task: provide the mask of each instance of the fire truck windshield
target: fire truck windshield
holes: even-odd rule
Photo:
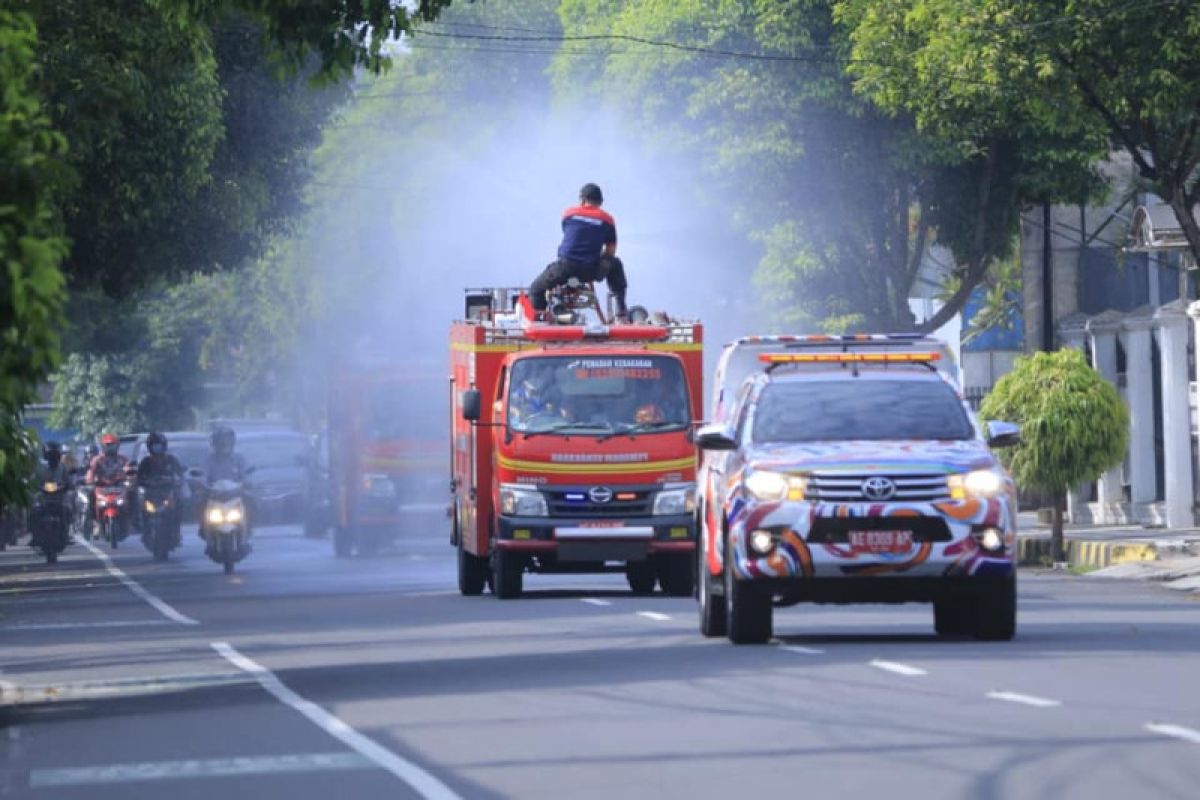
[[[669,357],[639,354],[624,356],[538,356],[521,359],[512,366],[508,395],[508,422],[512,430],[529,434],[537,433],[586,434],[602,436],[628,432],[658,432],[684,429],[689,423],[686,383],[680,363]]]

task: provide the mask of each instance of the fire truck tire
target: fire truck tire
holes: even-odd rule
[[[336,557],[349,557],[352,553],[354,541],[352,531],[342,526],[339,526],[334,529],[333,540],[334,553]]]
[[[630,562],[626,566],[626,576],[628,584],[633,593],[639,595],[648,595],[653,592],[657,578],[655,564],[650,561]]]
[[[497,548],[492,550],[491,563],[492,592],[498,599],[514,599],[520,596],[523,586],[523,574],[524,564],[522,558],[519,554],[509,553]]]
[[[664,592],[671,596],[678,597],[687,597],[693,595],[694,585],[694,557],[690,554],[672,554],[668,555],[660,554],[657,558],[657,572],[658,582]]]
[[[727,564],[725,572],[725,599],[727,636],[733,644],[764,644],[771,638],[773,626],[773,596],[751,582],[735,580]]]
[[[485,586],[487,585],[490,571],[488,561],[484,559],[467,552],[460,541],[457,546],[457,575],[460,594],[464,596],[477,596],[482,594]]]

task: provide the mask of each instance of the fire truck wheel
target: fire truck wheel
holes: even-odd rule
[[[647,595],[653,593],[657,577],[655,565],[652,561],[643,561],[637,562],[631,561],[626,564],[626,577],[630,588],[636,595]]]
[[[381,532],[372,526],[357,530],[356,535],[359,555],[370,557],[377,554],[381,545]]]
[[[668,595],[676,597],[687,597],[693,595],[694,581],[694,557],[690,554],[675,554],[665,555],[661,554],[657,557],[657,575],[659,584]]]
[[[459,591],[464,596],[477,596],[482,594],[489,577],[489,565],[487,560],[467,552],[460,541],[457,547],[457,572]]]
[[[493,549],[491,558],[492,588],[494,595],[500,599],[513,599],[519,597],[522,591],[524,562],[522,556],[498,549]]]
[[[344,558],[348,557],[352,554],[353,546],[353,532],[341,525],[334,529],[333,542],[335,556]]]

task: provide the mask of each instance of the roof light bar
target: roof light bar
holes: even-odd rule
[[[844,353],[764,353],[759,355],[759,360],[764,363],[772,364],[791,363],[911,363],[925,363],[939,361],[942,355],[937,352],[887,353],[865,353],[848,352]]]

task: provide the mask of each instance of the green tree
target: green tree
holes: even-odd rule
[[[1194,55],[1200,43],[1200,5],[1189,2],[1127,2],[1123,0],[844,0],[841,10],[854,27],[854,70],[861,90],[884,106],[914,114],[920,126],[964,147],[976,147],[1001,131],[1019,132],[1023,157],[1044,169],[1051,193],[1063,194],[1059,168],[1105,158],[1112,146],[1127,153],[1149,188],[1170,204],[1186,236],[1192,254],[1200,261],[1200,229],[1193,216],[1200,193],[1200,62]]]
[[[999,380],[980,408],[981,419],[1010,421],[1022,426],[1022,445],[1002,452],[1000,456],[1020,487],[1052,493],[1055,499],[1052,534],[1052,547],[1055,561],[1064,561],[1063,512],[1068,490],[1082,483],[1092,481],[1122,461],[1127,448],[1129,431],[1128,412],[1116,389],[1091,368],[1077,350],[1065,349],[1050,353],[1039,353],[1018,359],[1013,370]]]
[[[66,251],[47,181],[65,147],[62,137],[55,132],[35,92],[37,35],[33,20],[26,15],[0,9],[0,257],[4,275],[0,277],[0,504],[26,503],[26,477],[32,472],[35,443],[20,421],[24,406],[35,399],[35,388],[55,366],[58,352],[57,318],[62,298],[62,279],[58,265]]]

